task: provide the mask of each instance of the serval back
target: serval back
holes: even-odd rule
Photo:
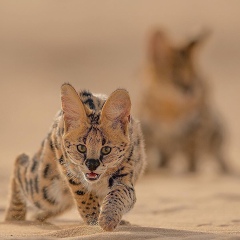
[[[149,170],[158,167],[165,167],[169,165],[169,161],[175,154],[180,153],[185,156],[188,161],[188,171],[196,171],[197,160],[204,155],[209,153],[217,159],[220,167],[223,172],[227,172],[228,168],[223,155],[222,145],[224,137],[221,124],[215,113],[212,109],[209,102],[208,91],[205,80],[201,76],[196,66],[196,55],[200,45],[203,43],[207,35],[205,32],[194,38],[179,46],[172,43],[165,32],[157,30],[151,35],[148,48],[148,58],[146,79],[139,114],[142,122],[146,143],[146,148],[149,158]]]
[[[37,213],[35,219],[42,221],[60,214],[75,204],[84,222],[88,224],[99,224],[104,230],[111,231],[119,224],[123,214],[129,211],[133,206],[136,200],[134,187],[135,183],[144,170],[145,164],[145,158],[144,145],[139,123],[130,115],[131,103],[127,90],[119,89],[112,93],[109,98],[103,95],[96,95],[84,90],[78,94],[70,84],[64,84],[61,89],[62,110],[58,114],[49,133],[42,143],[40,150],[31,158],[25,154],[20,155],[15,163],[11,187],[10,203],[6,213],[6,220],[25,220],[28,202],[35,206]]]

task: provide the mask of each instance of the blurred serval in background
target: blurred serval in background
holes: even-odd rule
[[[196,37],[187,41],[180,46],[172,44],[167,35],[164,31],[157,30],[153,32],[150,38],[148,49],[148,59],[146,79],[146,86],[144,87],[142,99],[140,106],[140,114],[145,138],[149,164],[148,171],[161,167],[165,167],[169,166],[169,160],[178,153],[185,157],[188,171],[195,172],[199,166],[198,162],[207,156],[212,156],[217,160],[220,170],[225,173],[229,171],[229,167],[224,158],[223,149],[222,149],[224,137],[221,124],[215,112],[210,107],[206,83],[199,73],[195,63],[196,54],[200,46],[209,34],[209,32],[203,32]]]

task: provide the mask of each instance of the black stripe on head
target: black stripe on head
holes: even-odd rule
[[[94,104],[93,99],[89,98],[88,99],[84,101],[84,104],[89,106],[90,109],[95,110],[96,108]]]
[[[80,91],[80,96],[87,97],[92,97],[92,93],[88,92],[90,91],[84,90],[81,92]]]
[[[89,128],[87,133],[81,138],[80,137],[79,140],[80,142],[81,140],[82,138],[82,140],[84,143],[85,145],[86,143],[86,141],[89,134],[93,127],[94,126],[90,126],[90,128]]]
[[[102,138],[102,145],[105,145],[106,141],[106,140],[103,136]]]
[[[100,114],[98,114],[92,113],[88,115],[89,120],[90,118],[91,124],[99,124]]]

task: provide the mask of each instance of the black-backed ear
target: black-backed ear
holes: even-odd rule
[[[61,90],[61,96],[62,108],[65,126],[66,130],[68,130],[76,128],[87,123],[87,117],[84,106],[78,94],[74,88],[69,84],[68,85],[67,83],[62,85]]]
[[[149,60],[156,64],[163,64],[163,65],[167,62],[168,62],[171,57],[171,49],[172,51],[171,43],[167,35],[164,31],[158,30],[154,30],[151,34],[150,36],[148,50]]]
[[[113,128],[113,129],[117,129],[119,126],[123,131],[125,134],[130,120],[131,102],[130,97],[127,91],[123,89],[118,89],[111,94],[105,103],[102,110],[101,117],[101,124],[104,126],[109,126]]]
[[[191,57],[199,47],[201,47],[209,37],[211,35],[211,31],[207,29],[206,29],[201,32],[201,33],[194,37],[189,40],[187,40],[185,44],[182,48],[181,50],[182,54],[183,55],[187,57]]]

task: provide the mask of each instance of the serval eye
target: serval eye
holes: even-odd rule
[[[111,147],[107,146],[103,147],[102,146],[101,153],[104,155],[106,155],[110,153],[111,151]]]
[[[81,153],[86,153],[87,149],[85,145],[80,144],[78,145],[77,146],[77,150]]]

